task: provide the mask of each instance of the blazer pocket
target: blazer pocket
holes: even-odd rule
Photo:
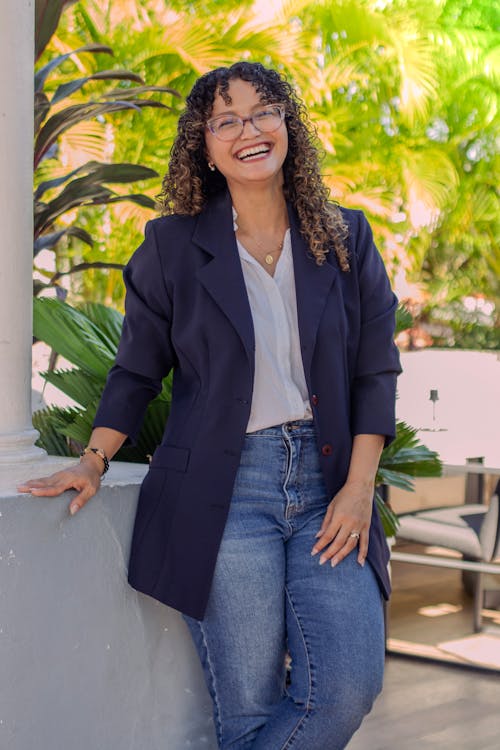
[[[152,457],[150,468],[170,469],[181,472],[186,472],[188,465],[190,454],[190,449],[170,445],[161,445],[156,448]]]

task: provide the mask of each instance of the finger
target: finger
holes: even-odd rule
[[[17,489],[22,492],[28,492],[35,496],[55,496],[68,489],[74,488],[71,483],[58,482],[51,485],[40,486],[28,485],[18,487]]]
[[[361,533],[359,542],[358,563],[363,567],[365,563],[366,558],[368,551],[369,536],[369,532],[364,529]]]
[[[324,551],[320,559],[320,564],[322,564],[328,560],[330,560],[332,567],[334,567],[356,548],[359,540],[356,536],[352,536],[353,532],[343,532],[338,534],[332,545]]]
[[[318,538],[313,547],[311,553],[312,557],[320,552],[335,539],[341,527],[340,521],[331,521],[327,528],[323,531],[322,535]]]
[[[322,552],[319,562],[323,564],[327,561],[338,555],[345,545],[350,544],[351,540],[349,539],[348,532],[340,529],[332,543]],[[353,545],[349,545],[349,552],[353,547]]]
[[[37,478],[29,479],[25,481],[17,487],[18,490],[27,491],[34,487],[44,487],[52,481],[52,477],[43,477],[41,478]]]
[[[69,506],[69,511],[71,515],[75,515],[81,508],[83,508],[95,493],[96,489],[92,487],[86,487],[77,495],[73,498]]]
[[[345,544],[338,553],[334,554],[330,561],[331,567],[335,567],[346,557],[354,550],[358,541],[353,538],[348,538]]]
[[[329,504],[329,505],[323,519],[320,529],[317,534],[315,538],[321,537],[328,527],[331,522],[332,517],[334,511],[333,504]]]

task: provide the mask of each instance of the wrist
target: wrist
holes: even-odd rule
[[[348,476],[346,481],[345,486],[349,487],[353,489],[355,488],[361,491],[373,493],[375,488],[375,476],[371,474],[367,476]]]
[[[105,475],[109,468],[109,461],[103,449],[91,446],[87,446],[80,454],[80,462],[92,463],[99,471],[101,478]]]

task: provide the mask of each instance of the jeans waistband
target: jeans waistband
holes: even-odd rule
[[[246,437],[261,436],[273,436],[282,437],[285,433],[302,436],[305,435],[315,435],[314,419],[301,419],[290,421],[285,423],[254,431],[246,434]]]

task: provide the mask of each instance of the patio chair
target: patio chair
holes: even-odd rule
[[[422,545],[450,549],[462,554],[464,559],[459,559],[430,554],[426,551],[410,553],[394,551],[391,558],[395,561],[472,571],[474,575],[473,589],[474,605],[473,612],[475,633],[482,630],[482,612],[484,597],[484,574],[500,574],[500,561],[494,562],[500,555],[500,511],[499,506],[500,480],[489,505],[479,504],[466,504],[418,511],[398,516],[400,523],[396,539],[417,543]]]

